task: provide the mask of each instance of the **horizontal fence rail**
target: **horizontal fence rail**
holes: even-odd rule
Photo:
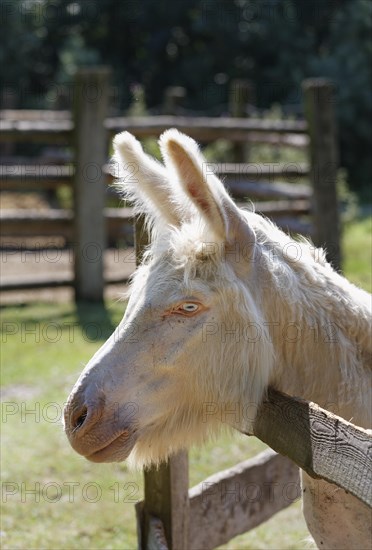
[[[2,209],[0,213],[0,221],[2,229],[2,237],[32,237],[58,235],[62,236],[67,240],[72,240],[72,225],[75,213],[70,209],[52,209],[46,210],[24,209]],[[295,201],[261,202],[256,204],[256,211],[275,220],[278,225],[293,231],[307,233],[311,233],[311,225],[288,217],[292,215],[309,214],[311,210],[310,202],[306,200],[299,200]],[[108,237],[114,242],[120,235],[127,235],[131,229],[134,219],[133,209],[129,207],[123,208],[105,208],[104,213]],[[250,206],[245,203],[236,203],[240,207],[250,210]]]
[[[93,108],[81,96],[79,106],[73,112],[67,111],[0,110],[1,139],[4,144],[20,141],[46,143],[53,146],[68,145],[76,154],[56,153],[55,147],[48,154],[57,159],[57,163],[13,165],[8,161],[0,167],[0,191],[49,191],[49,197],[62,186],[74,188],[75,208],[83,214],[86,210],[97,211],[96,203],[104,201],[104,196],[117,196],[117,192],[113,186],[104,189],[94,181],[84,181],[88,177],[83,168],[89,161],[98,172],[103,170],[101,181],[107,185],[112,182],[112,166],[97,164],[97,155],[88,154],[98,147],[101,157],[108,148],[108,142],[115,133],[125,130],[131,132],[139,138],[156,137],[167,128],[175,127],[204,143],[221,138],[232,141],[238,156],[244,153],[244,144],[265,142],[280,146],[287,145],[308,147],[312,132],[312,165],[317,166],[317,171],[307,164],[206,163],[206,170],[215,172],[224,182],[236,200],[252,200],[257,202],[256,211],[272,218],[284,230],[312,236],[316,245],[324,245],[328,227],[333,226],[332,245],[329,254],[335,265],[339,265],[337,214],[325,194],[333,197],[335,193],[325,190],[335,185],[328,177],[326,187],[321,179],[321,168],[328,165],[326,161],[335,157],[332,147],[333,139],[327,134],[334,132],[331,125],[326,126],[327,136],[319,136],[310,122],[312,116],[320,126],[323,119],[319,114],[321,105],[316,103],[319,97],[324,104],[329,95],[329,86],[312,82],[305,87],[309,115],[308,120],[263,120],[258,118],[187,116],[168,115],[133,117],[107,117],[106,93]],[[10,234],[10,225],[21,236],[29,231],[32,236],[37,230],[46,236],[48,227],[55,232],[60,228],[62,239],[71,240],[71,212],[64,211],[57,215],[53,211],[47,219],[45,214],[40,214],[39,225],[33,212],[28,217],[14,211],[15,220],[11,221],[9,212],[4,213],[3,219],[5,236]],[[106,236],[102,233],[102,245],[107,237],[111,244],[115,239],[114,232],[118,230],[117,237],[127,236],[130,216],[122,213],[115,215],[106,211],[103,221],[99,215],[100,225],[106,224]],[[96,72],[87,69],[77,76],[77,86],[84,82],[97,81],[106,89],[109,71],[100,67]],[[81,132],[82,112],[93,120],[97,112],[100,108],[100,121],[95,132],[89,132],[87,123]],[[313,199],[314,190],[301,182],[306,177],[318,186],[316,205]],[[328,100],[322,108],[326,122],[331,119]],[[317,228],[313,227],[308,218],[315,210],[317,214]],[[73,232],[82,230],[85,223],[77,223],[74,212]],[[85,199],[81,205],[79,200],[83,187]],[[96,232],[96,226],[90,228],[86,235]],[[75,174],[77,165],[82,170],[82,174]],[[119,220],[123,221],[123,229],[118,228]],[[277,200],[277,206],[265,202]],[[322,162],[317,164],[317,157],[322,155]],[[82,144],[90,142],[87,151]],[[325,90],[323,97],[318,90]],[[91,192],[92,184],[95,188],[95,193]],[[85,158],[80,158],[83,150]]]
[[[268,449],[252,459],[242,462],[227,470],[221,471],[207,478],[189,491],[190,517],[189,544],[191,548],[201,548],[209,550],[226,543],[232,538],[251,530],[270,518],[279,511],[287,507],[300,497],[299,471],[297,467],[289,460]]]
[[[71,240],[73,236],[72,227],[74,216],[73,210],[67,209],[54,209],[44,210],[22,209],[3,209],[0,213],[0,220],[2,228],[2,236],[18,236],[22,237],[39,236],[62,235],[67,239]],[[127,225],[131,228],[134,220],[133,209],[129,208],[105,208],[104,213],[108,232],[111,237],[116,239],[120,234],[125,232]]]
[[[41,275],[28,277],[28,276],[20,278],[10,277],[1,278],[1,289],[5,291],[11,291],[28,290],[52,288],[60,288],[73,287],[74,283],[74,276],[72,275],[59,276]],[[126,276],[123,274],[119,276],[113,276],[111,275],[105,278],[105,283],[113,285],[123,284],[127,284],[129,283],[131,272]]]
[[[184,132],[197,139],[210,141],[221,138],[234,141],[246,141],[249,133],[299,134],[306,136],[307,130],[307,125],[305,121],[271,120],[223,117],[214,118],[210,117],[200,117],[164,116],[160,115],[148,117],[110,117],[105,119],[104,125],[110,136],[126,130],[141,138],[158,135],[170,127],[177,127],[180,131]],[[71,136],[73,125],[71,117],[64,119],[60,117],[53,119],[51,114],[50,119],[44,115],[39,117],[37,111],[32,118],[27,118],[27,111],[24,118],[10,118],[9,111],[0,111],[1,131],[1,141],[23,141],[25,135],[29,139],[33,132],[37,141],[48,136],[53,138],[57,133],[61,133],[61,140]]]
[[[310,174],[310,169],[308,165],[303,163],[222,163],[206,162],[204,169],[207,176],[213,173],[217,174],[225,180],[230,181],[239,178],[254,182],[264,179],[271,181],[280,178],[284,178],[291,183],[297,183],[299,179],[308,178]],[[0,165],[0,183],[3,189],[13,190],[15,186],[27,185],[27,181],[30,180],[36,183],[38,181],[42,182],[50,180],[53,182],[52,186],[59,184],[71,184],[75,172],[73,164],[66,165],[48,163],[40,159],[40,161],[29,164],[26,163],[15,165],[9,163]],[[115,164],[111,163],[98,168],[107,176],[109,182],[115,175]]]
[[[53,122],[42,120],[38,121],[34,120],[20,120],[14,121],[0,120],[0,143],[11,142],[19,142],[61,144],[71,144],[73,133],[73,125],[72,121],[66,120],[60,120]]]
[[[349,491],[372,508],[372,431],[357,427],[313,403],[289,396],[270,388],[267,399],[260,407],[254,427],[254,435],[281,453],[279,454],[270,449],[251,459],[238,464],[231,468],[212,475],[188,491],[188,548],[210,550],[227,542],[232,538],[256,527],[276,513],[290,505],[301,496],[298,465],[313,477],[325,479]],[[155,530],[149,529],[148,548],[168,548],[161,524],[158,519]],[[138,520],[143,522],[145,502],[137,504]]]
[[[258,413],[253,434],[282,455],[287,456],[312,477],[324,479],[337,485],[348,491],[372,508],[372,430],[366,430],[353,424],[313,403],[298,398],[290,397],[273,389],[269,389],[268,398],[262,405]]]

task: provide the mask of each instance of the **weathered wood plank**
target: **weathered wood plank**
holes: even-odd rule
[[[74,174],[74,165],[49,164],[45,162],[29,164],[6,164],[0,165],[0,190],[39,190],[58,187],[60,185],[71,185]],[[309,173],[307,165],[303,164],[276,164],[272,163],[260,164],[207,163],[205,169],[210,173],[215,172],[229,184],[235,181],[246,181],[254,185],[264,178],[268,179],[270,185],[272,180],[276,180],[279,176],[292,182],[296,182],[301,178],[308,177]],[[103,168],[106,183],[110,183],[112,179],[111,173],[113,169],[112,165],[105,164]]]
[[[62,249],[52,245],[48,240],[45,241],[45,246],[41,245],[40,238],[37,242],[34,238],[28,248],[24,239],[17,245],[12,238],[7,247],[2,249],[0,259],[1,264],[0,279],[1,290],[16,290],[39,289],[45,287],[60,287],[73,285],[72,267],[73,263],[72,249]],[[105,273],[105,284],[126,285],[134,270],[135,264],[134,248],[106,250],[104,255]],[[49,269],[51,264],[54,269]],[[20,271],[19,265],[23,266]]]
[[[201,139],[211,139],[221,138],[245,141],[247,138],[247,132],[274,132],[279,134],[286,133],[306,133],[307,126],[305,121],[271,120],[223,117],[214,118],[210,117],[160,116],[154,117],[126,117],[106,118],[105,125],[108,131],[113,134],[126,130],[132,133],[138,137],[145,137],[158,135],[165,130],[171,127],[175,127],[193,137]]]
[[[53,222],[55,220],[71,220],[73,217],[73,209],[49,209],[41,210],[29,208],[30,209],[2,209],[0,213],[0,218],[1,222],[8,223],[21,221],[25,223],[28,221],[41,221],[46,223],[49,221]],[[107,218],[116,219],[123,221],[133,221],[133,208],[129,207],[123,208],[105,208],[104,213]]]
[[[0,143],[11,142],[23,142],[55,144],[70,144],[72,140],[73,130],[73,123],[68,120],[60,120],[52,122],[48,121],[26,121],[28,120],[12,121],[2,120],[0,123]]]
[[[235,176],[230,177],[228,174],[224,179],[227,187],[235,198],[253,198],[268,199],[272,198],[289,199],[309,199],[312,193],[310,187],[305,185],[299,184],[294,185],[283,183],[250,182],[243,179],[244,178],[239,179]]]
[[[289,460],[277,454],[270,449],[253,458],[224,471],[220,471],[189,490],[190,506],[190,550],[198,549],[209,550],[227,542],[234,537],[256,527],[276,513],[291,504],[300,496],[299,477],[298,468]]]
[[[74,265],[75,281],[75,300],[102,301],[104,289],[103,268],[103,252],[106,246],[106,229],[104,217],[105,195],[105,182],[102,168],[106,160],[107,150],[107,137],[103,127],[105,117],[107,113],[110,70],[106,67],[97,67],[78,70],[75,77],[74,112],[74,140],[75,156],[74,193],[74,237],[75,259]]]
[[[168,547],[162,522],[158,518],[150,517],[149,520],[149,532],[147,542],[147,546],[146,550],[168,550]]]
[[[73,210],[59,210],[55,209],[47,210],[23,209],[4,209],[0,211],[1,232],[3,237],[27,236],[38,236],[61,235],[70,238],[72,237]]]
[[[210,141],[220,138],[231,140],[235,142],[248,141],[248,132],[279,134],[303,134],[308,130],[305,121],[290,121],[280,120],[276,121],[256,119],[247,119],[223,117],[218,118],[202,117],[155,116],[153,117],[126,117],[106,118],[105,127],[111,135],[126,130],[141,138],[144,137],[157,136],[170,127],[175,127],[193,137],[202,141]],[[72,120],[1,120],[0,125],[0,142],[17,141],[63,143],[70,142],[74,126]]]
[[[277,147],[289,147],[299,149],[306,149],[309,145],[309,138],[307,134],[291,133],[285,133],[257,132],[247,132],[247,138],[250,143],[257,144],[264,144],[271,145]]]
[[[41,236],[46,237],[54,235],[59,235],[71,241],[73,237],[73,221],[74,215],[73,210],[65,209],[35,210],[36,209],[4,209],[0,211],[1,233],[3,237],[22,237]],[[116,240],[121,236],[128,236],[132,233],[133,213],[133,208],[104,208],[104,215],[106,230],[108,238],[112,241]]]
[[[302,199],[304,200],[289,200],[267,201],[259,202],[255,203],[255,211],[264,215],[272,217],[296,215],[309,214],[311,210],[311,204],[309,200]],[[238,206],[243,207],[247,207],[246,203],[237,203]]]
[[[313,233],[313,224],[309,222],[305,222],[292,217],[283,216],[285,217],[279,217],[269,216],[274,219],[275,223],[284,231],[293,234],[299,234],[303,235],[307,237],[312,237]]]
[[[298,121],[293,121],[279,120],[275,121],[250,118],[250,122],[248,125],[243,122],[246,118],[240,116],[228,117],[203,117],[187,116],[159,115],[157,116],[129,117],[108,117],[106,124],[108,129],[112,129],[118,126],[123,127],[128,120],[128,132],[132,128],[154,128],[166,126],[177,126],[176,121],[181,120],[183,124],[185,120],[189,120],[192,126],[202,125],[213,128],[220,126],[212,121],[222,121],[221,124],[230,128],[241,129],[249,129],[249,131],[272,131],[282,133],[306,133],[306,122],[302,120]],[[49,122],[54,123],[55,121],[72,122],[72,115],[71,111],[65,110],[33,110],[26,109],[22,110],[6,109],[0,111],[0,120],[3,122]]]
[[[12,191],[25,190],[31,190],[36,191],[60,187],[60,185],[71,185],[74,172],[73,166],[53,165],[43,163],[43,165],[39,164],[19,165],[0,165],[0,190],[8,190]]]
[[[272,199],[279,199],[298,200],[311,199],[311,189],[309,186],[298,184],[293,185],[284,183],[279,183],[256,182],[237,179],[236,177],[227,175],[223,180],[226,187],[229,191],[233,198],[237,200],[247,198],[251,200],[257,199],[261,200]],[[108,193],[113,196],[119,196],[119,193],[114,186],[108,188]]]
[[[165,537],[169,548],[176,550],[189,550],[188,536],[189,534],[189,510],[188,487],[188,455],[186,451],[181,451],[177,455],[171,456],[167,462],[160,465],[159,468],[152,468],[145,471],[145,503],[143,512],[142,535],[146,549],[150,536],[150,520],[152,516],[160,519],[164,527]]]
[[[310,169],[308,163],[230,163],[206,162],[203,167],[204,172],[206,175],[215,173],[220,176],[232,175],[237,176],[239,180],[250,179],[255,182],[263,178],[267,179],[271,178],[284,177],[295,181],[299,178],[310,176]],[[115,162],[111,162],[103,167],[106,174],[114,176],[116,172]]]
[[[72,116],[71,111],[67,110],[27,109],[2,109],[0,112],[0,120],[15,121],[21,121],[25,120],[32,121],[38,121],[43,120],[48,121],[63,120],[61,121],[71,120]]]
[[[73,231],[72,226],[74,214],[72,210],[64,209],[37,210],[33,209],[2,209],[0,213],[1,228],[3,237],[23,237],[60,235],[68,239],[72,238]],[[298,219],[297,216],[310,213],[310,202],[305,201],[277,201],[256,203],[255,207],[257,212],[272,218],[281,227],[288,230],[311,235],[312,229],[311,225]],[[123,236],[130,234],[133,221],[133,209],[129,207],[123,208],[105,208],[104,213],[107,236],[111,241]],[[247,203],[237,203],[241,207],[248,207]]]
[[[67,275],[63,276],[39,275],[35,275],[28,277],[1,277],[0,290],[4,291],[23,290],[35,289],[52,288],[72,287],[74,284],[74,280],[72,276]],[[111,276],[105,277],[105,284],[124,284],[128,284],[129,277],[124,275],[122,276]]]
[[[67,209],[49,209],[41,210],[30,208],[25,209],[2,209],[0,212],[0,219],[2,223],[18,223],[19,221],[27,223],[28,221],[45,222],[56,220],[72,220],[73,216],[73,210]]]
[[[206,174],[213,172],[221,176],[224,175],[238,175],[240,179],[247,178],[245,179],[253,178],[253,182],[263,178],[267,179],[270,178],[284,177],[295,181],[299,178],[308,177],[310,173],[309,165],[305,163],[220,163],[208,162],[203,166],[204,170]]]
[[[47,234],[52,227],[55,232],[58,223],[69,224],[73,221],[73,210],[65,209],[35,210],[37,209],[3,209],[0,213],[0,221],[2,225],[2,234],[5,235],[19,234],[27,236],[28,232],[31,227],[40,227],[42,234]],[[256,203],[256,211],[265,215],[275,218],[292,215],[307,214],[310,210],[310,205],[308,201],[270,201]],[[129,224],[133,222],[133,209],[129,207],[123,208],[105,208],[104,213],[109,229],[115,227],[118,231],[123,224]],[[237,206],[247,208],[250,204],[239,202]]]
[[[372,431],[358,427],[310,402],[285,395],[275,390],[269,389],[268,398],[260,407],[254,427],[254,435],[266,443],[276,451],[292,460],[312,477],[320,477],[338,485],[351,493],[367,504],[372,507]]]
[[[73,281],[72,276],[64,276],[36,275],[38,276],[22,277],[1,277],[0,290],[3,291],[26,290],[32,289],[55,288],[60,288],[73,286]]]

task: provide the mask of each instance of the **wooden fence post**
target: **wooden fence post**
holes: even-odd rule
[[[332,82],[326,79],[306,79],[303,84],[305,115],[307,120],[310,143],[311,178],[313,189],[314,205],[314,244],[326,247],[327,258],[332,264],[335,269],[340,270],[341,266],[340,233],[340,225],[336,183],[338,167],[338,153],[334,107],[334,91]]]
[[[188,490],[189,486],[188,473],[188,455],[187,451],[181,451],[159,466],[144,471],[144,485],[145,495],[143,507],[137,508],[139,548],[145,550],[151,548],[175,550],[188,550],[189,524],[189,499]],[[144,249],[149,242],[149,236],[145,229],[143,216],[139,216],[136,220],[135,227],[135,244],[137,265],[141,262]],[[160,520],[163,533],[159,533],[159,524],[155,529],[157,533],[150,527],[153,519]],[[163,535],[165,535],[166,543],[165,543]]]
[[[231,83],[229,93],[229,110],[230,116],[234,117],[243,118],[247,117],[247,104],[253,104],[253,86],[252,82],[246,79],[234,79]],[[233,149],[233,161],[238,163],[241,162],[248,162],[249,154],[249,143],[247,141],[242,143],[235,143]]]
[[[74,99],[74,138],[75,160],[74,197],[74,239],[75,259],[74,270],[75,300],[102,301],[104,288],[103,263],[106,244],[106,234],[104,214],[105,198],[105,177],[102,168],[106,161],[107,149],[107,136],[104,126],[104,120],[107,115],[108,97],[108,86],[110,71],[108,67],[96,67],[83,69],[78,71],[75,78]]]
[[[164,102],[164,110],[165,114],[170,115],[178,115],[186,96],[186,88],[179,86],[172,86],[165,89],[165,93]]]
[[[168,550],[189,550],[188,539],[189,531],[188,456],[187,451],[181,451],[169,459],[166,463],[162,463],[158,468],[152,468],[144,471],[145,493],[144,508],[142,518],[142,549],[146,549],[151,546],[149,524],[150,518],[159,518],[162,522]]]

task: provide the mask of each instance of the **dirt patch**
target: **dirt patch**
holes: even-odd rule
[[[8,281],[27,281],[42,277],[52,281],[64,277],[72,279],[73,275],[74,258],[72,250],[38,250],[34,251],[26,250],[21,251],[11,250],[0,250],[0,285],[4,285]],[[34,301],[47,301],[70,302],[74,300],[74,292],[72,286],[61,288],[47,288],[24,290],[9,290],[0,292],[0,304],[5,305],[28,303]],[[115,279],[128,278],[133,272],[135,268],[134,249],[120,250],[109,249],[104,252],[104,270],[106,279],[115,278]],[[106,285],[104,298],[117,299],[127,290],[127,285],[123,284]]]

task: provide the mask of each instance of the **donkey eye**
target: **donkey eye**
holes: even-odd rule
[[[175,313],[184,314],[191,314],[196,312],[200,309],[200,305],[196,303],[190,302],[185,302],[181,304],[174,310]]]
[[[194,312],[198,310],[199,308],[200,307],[196,304],[194,303],[185,303],[181,305],[180,308],[181,309],[186,312]]]

